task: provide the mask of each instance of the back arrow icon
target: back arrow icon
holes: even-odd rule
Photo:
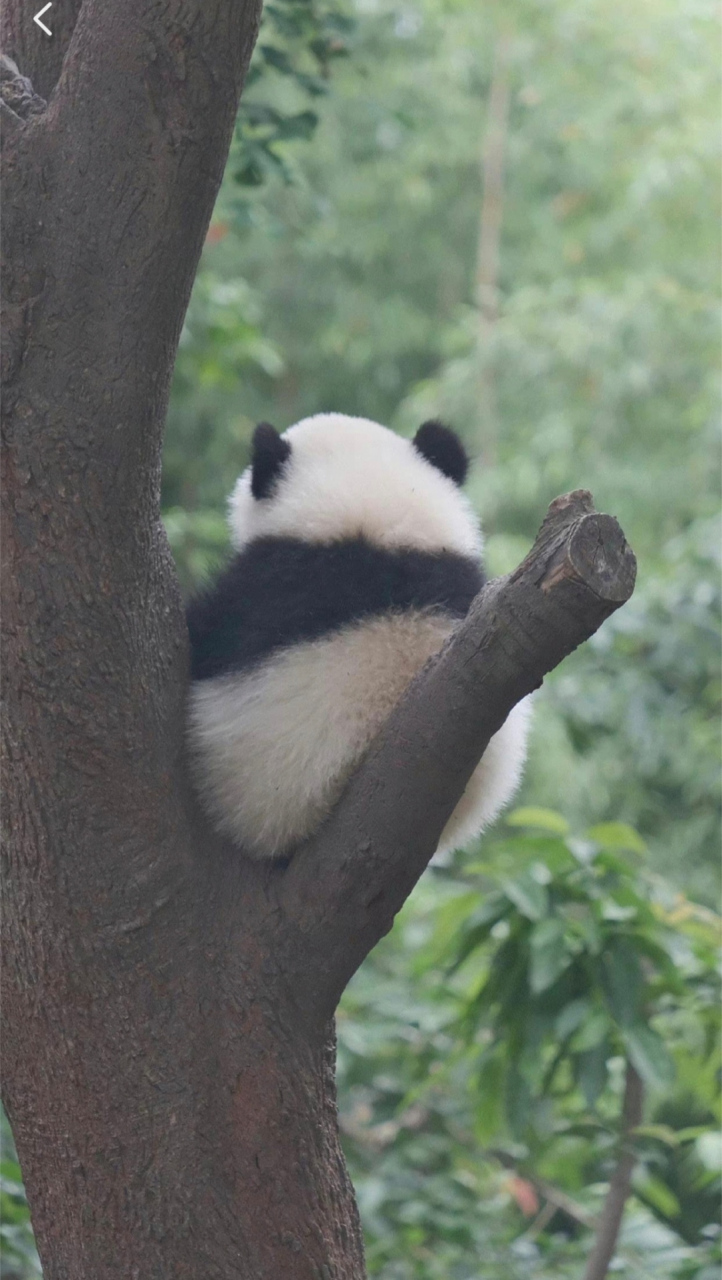
[[[41,20],[42,16],[52,7],[52,0],[34,15],[33,20],[48,36],[52,37],[52,32]]]

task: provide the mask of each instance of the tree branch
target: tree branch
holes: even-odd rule
[[[297,931],[288,963],[300,966],[299,982],[314,1007],[327,1012],[368,952],[385,932],[432,856],[441,833],[485,749],[516,703],[540,685],[544,676],[597,629],[632,594],[637,562],[615,518],[595,513],[590,493],[577,491],[553,502],[530,554],[512,575],[490,582],[479,595],[468,616],[437,658],[417,677],[350,782],[337,807],[316,837],[297,853],[280,888],[283,907]]]
[[[0,100],[4,107],[8,108],[19,121],[41,113],[47,106],[45,100],[36,93],[30,80],[21,74],[18,67],[9,56],[0,53]]]
[[[84,0],[51,104],[28,128],[13,132],[6,146],[4,205],[5,296],[20,318],[13,328],[13,354],[7,366],[6,413],[15,409],[15,381],[21,367],[31,396],[20,421],[34,439],[42,435],[44,468],[53,463],[55,447],[63,449],[63,472],[77,478],[95,458],[98,497],[130,527],[137,523],[138,476],[148,481],[157,497],[162,426],[178,336],[212,208],[223,173],[244,75],[257,33],[262,0],[175,0],[163,6],[151,0],[130,0],[122,6]],[[49,407],[43,393],[58,366],[67,371],[64,384]],[[106,362],[110,349],[116,360],[110,378]]]
[[[51,38],[44,34],[33,20],[34,14],[43,6],[40,0],[36,7],[21,0],[4,0],[0,16],[0,48],[15,61],[23,73],[32,80],[37,94],[45,99],[49,98],[60,76],[64,58],[72,36],[83,0],[66,0],[52,5],[52,14],[45,16],[52,32]]]
[[[494,465],[498,440],[498,418],[494,364],[491,349],[499,313],[499,266],[503,208],[505,155],[507,143],[509,104],[509,62],[511,39],[509,30],[502,30],[495,42],[493,69],[487,109],[487,124],[482,153],[482,193],[476,273],[476,298],[479,315],[478,342],[478,398],[481,432],[481,447],[486,465]]]
[[[641,1079],[631,1063],[627,1061],[621,1131],[621,1152],[612,1176],[604,1206],[600,1217],[595,1241],[584,1275],[584,1280],[605,1280],[616,1246],[625,1206],[630,1191],[631,1179],[637,1156],[630,1144],[633,1131],[642,1123],[644,1090]]]

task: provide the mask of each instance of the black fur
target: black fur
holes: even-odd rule
[[[291,445],[283,439],[271,424],[263,422],[256,427],[252,440],[251,481],[251,489],[254,499],[263,499],[271,496],[280,473],[291,452]]]
[[[468,471],[469,459],[462,443],[453,431],[438,420],[430,420],[421,425],[413,441],[414,446],[421,455],[441,472],[460,486],[464,483]]]
[[[279,649],[321,637],[359,619],[412,609],[433,609],[461,619],[485,580],[481,565],[472,558],[449,552],[430,553],[411,550],[383,550],[360,538],[323,545],[311,544],[291,538],[265,537],[252,542],[230,562],[214,586],[190,604],[188,614],[192,659],[192,678],[196,681],[247,668]]]

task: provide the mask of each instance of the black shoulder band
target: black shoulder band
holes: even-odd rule
[[[192,654],[192,679],[201,680],[253,666],[274,651],[318,638],[360,620],[388,612],[421,609],[437,610],[459,619],[464,617],[485,579],[480,562],[457,553],[381,549],[360,538],[324,545],[309,544],[296,539],[267,537],[252,542],[230,562],[214,586],[191,602],[187,612]]]

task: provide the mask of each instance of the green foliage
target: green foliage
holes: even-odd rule
[[[327,94],[332,61],[348,54],[348,42],[355,25],[346,8],[319,0],[275,0],[264,6],[261,31],[248,74],[243,99],[239,109],[229,165],[232,181],[241,187],[260,187],[274,172],[288,182],[293,178],[284,145],[290,141],[307,140],[315,133],[319,114],[305,105]],[[242,201],[234,201],[236,217],[247,209]]]
[[[719,656],[721,531],[717,520],[700,518],[663,548],[657,573],[640,579],[632,600],[584,648],[570,658],[549,684],[537,716],[544,729],[532,741],[532,783],[528,794],[560,807],[575,825],[618,818],[636,826],[655,847],[655,867],[673,878],[681,874],[687,892],[713,903],[718,897],[720,784],[719,752],[720,696]]]
[[[162,495],[165,523],[184,589],[188,591],[216,567],[228,545],[221,510],[234,479],[247,463],[249,439],[254,423],[239,407],[238,384],[254,375],[262,389],[283,373],[284,361],[277,343],[264,334],[259,293],[243,278],[220,267],[199,272],[182,333],[175,373],[164,462]],[[355,24],[345,5],[324,0],[276,0],[264,6],[261,31],[249,71],[229,157],[227,178],[209,235],[209,244],[221,244],[232,230],[247,228],[251,215],[249,188],[262,188],[274,174],[286,183],[296,180],[292,163],[294,143],[312,138],[319,116],[307,106],[328,93],[333,62],[347,55]]]
[[[11,1132],[5,1113],[0,1108],[0,1243],[1,1273],[5,1280],[39,1280],[41,1272],[38,1256],[35,1248],[30,1216]]]
[[[262,335],[260,304],[252,289],[241,279],[224,279],[219,273],[203,271],[196,284],[181,335],[170,410],[172,425],[165,447],[162,492],[164,521],[183,586],[187,589],[202,580],[220,560],[228,545],[223,505],[234,482],[247,463],[249,440],[254,424],[240,409],[238,382],[252,371],[269,380],[277,376],[283,367],[282,357],[274,344]]]
[[[699,0],[627,7],[622,16],[600,0],[532,6],[517,1],[503,9],[511,34],[511,96],[501,250],[500,315],[479,368],[479,319],[473,296],[481,191],[479,163],[498,14],[496,8],[428,0],[410,5],[380,0],[358,9],[353,58],[335,68],[333,99],[318,102],[319,125],[313,147],[295,151],[295,185],[274,182],[250,203],[250,224],[243,238],[243,272],[266,295],[271,333],[285,354],[285,374],[263,393],[265,415],[282,424],[325,406],[363,414],[410,429],[431,412],[446,415],[464,432],[473,450],[499,465],[477,474],[477,491],[488,526],[525,537],[534,533],[539,511],[558,491],[593,480],[599,502],[616,511],[639,552],[654,551],[695,515],[713,510],[718,481],[708,461],[715,444],[718,249],[716,11]],[[480,372],[494,378],[499,405],[496,425],[483,412]],[[226,264],[239,261],[227,243],[218,252]]]
[[[652,1094],[668,1092],[675,1080],[674,1050],[701,1036],[711,1056],[720,998],[715,973],[718,919],[704,909],[670,897],[669,889],[634,867],[643,845],[637,833],[622,823],[599,824],[582,840],[548,832],[561,819],[544,811],[521,810],[514,820],[522,833],[494,845],[495,866],[502,869],[482,899],[469,892],[450,904],[455,920],[452,972],[463,978],[460,1023],[469,1042],[477,1045],[479,1090],[485,1092],[488,1080],[504,1080],[507,1125],[512,1136],[530,1146],[549,1141],[550,1130],[549,1102],[561,1095],[568,1110],[576,1091],[572,1124],[599,1122],[598,1105],[608,1087],[610,1070],[618,1059],[629,1059]],[[685,1011],[683,1035],[678,1024],[681,1009]],[[558,1135],[571,1132],[567,1120]]]
[[[455,862],[431,870],[387,939],[353,982],[344,1000],[338,1027],[342,1125],[366,1229],[371,1274],[390,1280],[442,1277],[579,1277],[592,1238],[585,1222],[596,1213],[617,1155],[624,1058],[633,1056],[646,1081],[646,1116],[634,1139],[638,1159],[634,1193],[619,1248],[619,1266],[634,1277],[712,1275],[720,1251],[716,1224],[719,1199],[719,919],[672,890],[649,871],[639,835],[620,822],[574,838],[560,814],[538,808],[510,814],[507,834],[484,843],[484,863]],[[568,1206],[549,1215],[547,1194]]]

